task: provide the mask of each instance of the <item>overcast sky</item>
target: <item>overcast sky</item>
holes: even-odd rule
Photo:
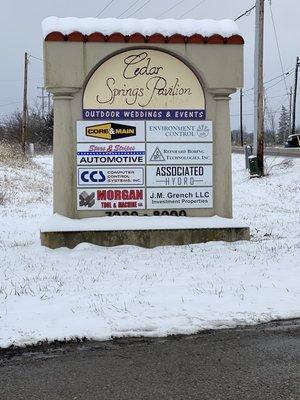
[[[214,19],[235,18],[254,5],[255,0],[186,0],[182,1],[176,0],[87,0],[83,1],[75,0],[53,0],[49,1],[35,0],[1,0],[0,24],[1,46],[0,81],[0,118],[16,109],[21,107],[24,51],[28,52],[35,57],[42,58],[42,45],[41,22],[46,16],[57,16],[61,17],[70,16],[85,17],[96,16],[101,12],[100,17],[117,17],[124,13],[121,17],[148,18],[194,18],[198,19],[209,18]],[[293,83],[296,58],[300,53],[300,0],[272,0],[272,9],[284,71],[293,71],[286,79],[288,91]],[[265,81],[282,74],[282,70],[277,48],[271,16],[269,0],[265,1],[265,50],[264,77]],[[238,21],[239,27],[245,39],[245,90],[253,88],[254,17],[254,11],[249,16],[245,16]],[[288,107],[288,96],[286,95],[285,82],[280,78],[266,84],[268,101],[274,111],[279,111],[282,103]],[[43,85],[43,77],[42,62],[31,57],[29,68],[29,100],[32,105],[37,100],[37,96],[41,94],[37,87]],[[248,91],[244,99],[244,121],[248,129],[252,129],[253,109],[253,91]],[[237,128],[239,123],[239,102],[238,95],[234,94],[231,102],[232,128]],[[296,117],[300,125],[299,111]],[[104,12],[100,11],[108,5]],[[123,12],[133,5],[128,11]]]

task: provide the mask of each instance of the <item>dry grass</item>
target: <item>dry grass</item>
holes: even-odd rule
[[[21,148],[20,144],[14,144],[6,142],[0,142],[0,165],[9,167],[18,168],[22,168],[31,166],[34,164],[32,160],[27,156],[22,154]]]
[[[29,203],[41,201],[51,194],[51,189],[52,177],[47,175],[40,165],[39,165],[31,158],[22,154],[20,145],[16,144],[2,143],[0,145],[0,205],[5,205],[12,202],[18,202],[19,197],[21,203]]]
[[[270,176],[271,173],[273,168],[278,168],[282,170],[286,170],[291,168],[293,167],[295,163],[293,159],[287,158],[277,162],[275,161],[278,161],[278,156],[276,156],[272,158],[271,157],[265,158],[265,176]]]

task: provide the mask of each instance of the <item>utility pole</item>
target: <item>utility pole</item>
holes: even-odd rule
[[[42,95],[40,96],[36,96],[42,100],[42,116],[44,119],[45,107],[45,103],[44,99],[48,97],[44,95],[44,91],[45,91],[44,87],[37,87],[37,89],[41,89],[42,93]]]
[[[241,87],[240,92],[240,139],[241,147],[245,146],[244,145],[243,136],[243,91]]]
[[[289,135],[291,134],[292,124],[292,111],[293,95],[293,89],[291,85],[290,89],[289,98]]]
[[[264,0],[256,0],[256,11],[255,34],[254,80],[254,155],[257,156],[258,170],[260,176],[264,175],[264,100],[263,75],[263,47],[264,39],[263,41],[264,33]]]
[[[293,112],[292,125],[292,129],[291,133],[294,134],[295,134],[295,130],[296,114],[296,104],[297,94],[298,76],[298,71],[300,64],[300,59],[298,56],[296,60],[295,77],[294,88],[293,107]]]
[[[24,81],[23,102],[22,122],[21,143],[23,155],[25,155],[26,149],[26,143],[28,126],[28,112],[27,93],[28,73],[28,54],[29,53],[25,52],[24,59]]]
[[[50,114],[51,110],[51,95],[49,91],[46,95],[45,92],[45,88],[43,87],[37,87],[38,90],[39,88],[42,92],[42,95],[36,97],[42,100],[42,115],[43,119],[45,115],[45,109],[47,105],[47,111],[48,115]],[[47,102],[45,101],[47,98]]]

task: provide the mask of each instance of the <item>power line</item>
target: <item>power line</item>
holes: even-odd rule
[[[129,17],[130,17],[135,14],[139,12],[141,10],[149,3],[150,3],[151,0],[147,0],[144,4],[135,11],[128,16]]]
[[[268,96],[268,99],[282,98],[287,95],[286,94],[285,92],[279,95],[273,96]],[[253,102],[253,99],[251,95],[251,97],[248,95],[244,95],[243,93],[243,97],[245,97],[246,96],[250,98],[246,100],[243,101],[246,102]],[[232,99],[231,102],[236,102],[241,100],[238,98],[234,98],[236,99]],[[299,94],[300,96],[300,93]]]
[[[183,3],[183,2],[187,0],[181,0],[169,8],[159,15],[159,17],[163,16],[164,15],[175,8],[179,5]]]
[[[246,116],[252,116],[255,114],[251,113],[244,113],[241,115]],[[231,117],[240,117],[240,114],[230,114]]]
[[[244,16],[249,16],[254,9],[255,9],[256,5],[253,6],[249,9],[247,10],[243,13],[234,19],[234,21],[236,21],[243,17]]]
[[[16,104],[19,104],[23,102],[19,101],[17,102],[8,103],[4,104],[1,104],[0,107],[4,107]]]
[[[253,98],[254,94],[245,93],[245,91],[243,91],[243,97],[248,97],[248,101],[252,101],[253,103]]]
[[[268,125],[270,130],[274,132],[275,128],[275,125],[274,114],[272,111],[272,109],[269,102],[268,96],[265,94],[264,99],[265,99],[264,110],[264,121],[266,126]]]
[[[293,75],[290,73],[294,70],[292,69],[288,71],[273,78],[269,80],[264,82],[264,84],[270,83],[271,82],[283,76],[284,75]],[[244,94],[248,92],[253,90],[255,88],[253,87],[249,89],[243,91],[243,95]]]
[[[117,17],[120,18],[122,16],[128,11],[134,7],[140,0],[137,0],[135,1],[125,10]]]
[[[280,80],[272,85],[266,88],[265,87],[265,91],[266,91],[272,88],[285,80],[285,76],[284,78]]]
[[[44,60],[38,57],[34,56],[30,54],[29,53],[29,58],[34,58],[35,59],[43,62]]]
[[[197,4],[193,7],[178,17],[181,18],[195,9],[204,3],[206,0],[202,0],[199,4]]]
[[[270,79],[270,80],[264,82],[264,84],[270,83],[270,82],[274,81],[274,80],[279,78],[285,75],[285,76],[290,75],[288,76],[292,75],[291,73],[293,70],[293,68],[291,69],[290,70],[279,75],[275,77]]]
[[[95,16],[98,17],[116,0],[111,0],[99,13]]]
[[[286,98],[286,95],[284,95],[278,104],[275,108],[275,113],[279,112],[278,111],[282,106],[284,104],[288,101],[286,100],[290,100]]]
[[[241,114],[244,116],[254,116],[254,113],[243,113],[245,114]],[[230,114],[231,117],[240,117],[240,114]],[[281,112],[280,111],[277,111],[273,112],[273,114],[277,114]]]
[[[8,81],[0,81],[0,85],[15,85],[13,84],[19,85],[24,81],[22,80],[12,80]],[[42,81],[44,79],[41,77],[33,77],[27,80],[30,82],[34,82],[38,80],[38,81]]]
[[[282,99],[285,95],[286,97],[286,93],[283,94],[274,96],[269,96],[268,99],[281,98]]]
[[[278,54],[280,62],[281,68],[282,73],[284,74],[284,70],[282,58],[281,54],[280,49],[277,32],[274,19],[271,0],[269,0],[269,5],[271,17],[276,42]],[[289,96],[285,75],[283,75],[284,77],[284,82],[287,96]]]

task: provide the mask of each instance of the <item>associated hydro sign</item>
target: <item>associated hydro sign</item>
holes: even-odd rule
[[[76,154],[77,168],[77,211],[96,211],[101,215],[189,215],[189,209],[204,209],[213,208],[213,132],[212,121],[205,121],[205,99],[203,89],[197,76],[183,61],[168,53],[159,50],[135,48],[115,55],[99,65],[89,77],[83,95],[83,120],[77,122],[77,150]]]

